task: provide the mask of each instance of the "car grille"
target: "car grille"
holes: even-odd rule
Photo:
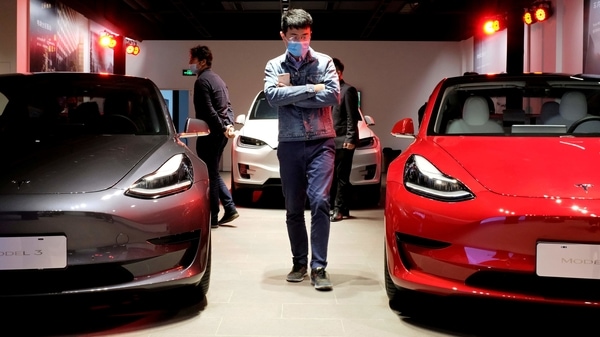
[[[129,282],[133,280],[133,275],[124,268],[117,264],[105,264],[101,266],[75,266],[64,269],[56,270],[48,270],[4,271],[0,272],[0,296],[12,296],[42,294],[60,293],[66,291],[77,289],[104,287]]]
[[[600,280],[542,277],[532,274],[512,273],[485,271],[481,271],[473,274],[466,280],[465,284],[469,286],[492,290],[503,291],[526,294],[548,298],[559,299],[568,299],[592,301],[600,301]]]

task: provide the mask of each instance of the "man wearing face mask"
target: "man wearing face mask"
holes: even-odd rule
[[[286,279],[290,282],[301,282],[307,274],[309,264],[311,284],[318,290],[332,290],[332,284],[326,271],[330,225],[329,211],[330,187],[332,182],[335,153],[334,138],[336,134],[333,126],[331,106],[339,104],[340,87],[337,73],[331,57],[322,53],[317,52],[310,47],[313,21],[311,15],[302,9],[289,9],[282,14],[280,35],[286,47],[285,53],[268,61],[265,69],[264,90],[267,101],[278,109],[278,142],[277,155],[279,160],[282,189],[285,198],[286,222],[291,248],[293,266]],[[309,202],[311,214],[310,233],[310,241],[308,235],[304,215],[307,197]],[[309,241],[311,254],[309,262]]]
[[[194,94],[193,98],[196,118],[204,120],[210,127],[210,135],[196,138],[196,150],[199,157],[206,163],[209,175],[210,187],[211,228],[217,228],[221,225],[232,221],[239,217],[238,213],[230,193],[219,173],[219,165],[225,147],[229,139],[235,136],[233,125],[233,113],[226,84],[211,68],[213,56],[209,48],[205,46],[197,46],[190,49],[190,69],[198,75],[194,85]],[[224,206],[224,216],[218,221],[219,207],[219,201]]]

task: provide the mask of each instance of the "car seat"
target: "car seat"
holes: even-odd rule
[[[504,131],[501,125],[490,119],[490,111],[488,102],[484,97],[478,96],[472,96],[467,98],[463,106],[462,114],[462,118],[451,122],[446,132],[450,134],[471,133],[503,133]]]
[[[587,101],[586,97],[583,93],[576,91],[570,91],[563,94],[559,106],[559,114],[548,119],[545,123],[547,125],[566,125],[568,129],[573,123],[585,117],[593,116],[587,113]],[[576,131],[581,132],[600,132],[600,121],[593,121],[591,122],[587,122],[578,127]]]
[[[548,124],[547,121],[551,118],[559,115],[559,103],[555,101],[546,101],[548,102],[544,102],[541,108],[540,112],[540,116],[538,117],[537,124]]]

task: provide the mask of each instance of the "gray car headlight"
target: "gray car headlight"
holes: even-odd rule
[[[416,155],[412,155],[406,162],[404,170],[404,184],[407,190],[418,195],[441,201],[463,201],[473,199],[474,195],[466,186],[459,181],[442,173],[431,163],[423,157]]]
[[[193,183],[193,170],[191,161],[185,154],[179,154],[174,156],[162,165],[159,169],[152,173],[143,177],[137,181],[129,188],[124,193],[129,196],[147,199],[154,199],[178,193],[189,189]]]
[[[359,139],[359,141],[356,147],[357,148],[364,149],[371,148],[375,148],[377,144],[377,141],[375,137],[367,137],[365,138]]]
[[[246,146],[259,147],[267,145],[267,143],[259,139],[253,138],[252,137],[240,136],[238,139],[238,144],[241,146]]]

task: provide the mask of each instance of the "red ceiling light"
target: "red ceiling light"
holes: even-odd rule
[[[125,43],[127,43],[126,49],[125,50],[127,54],[133,55],[135,56],[139,54],[140,52],[140,47],[138,46],[136,41],[129,40]]]
[[[540,22],[545,21],[551,15],[550,13],[550,9],[549,5],[548,7],[543,6],[545,7],[538,7],[535,12],[535,17],[539,23]]]
[[[551,2],[547,1],[538,1],[530,8],[525,9],[525,12],[523,16],[523,22],[528,25],[538,22],[542,22],[547,20],[548,18],[552,16],[552,11]]]
[[[534,23],[534,19],[535,15],[530,10],[526,10],[524,15],[523,16],[523,22],[528,25]]]
[[[500,17],[493,17],[495,18],[491,18],[484,20],[482,27],[483,33],[487,35],[490,35],[495,33],[505,28],[505,24],[504,20]]]
[[[110,48],[114,48],[116,46],[117,42],[114,35],[105,31],[100,37],[99,40],[99,44],[104,47]]]

